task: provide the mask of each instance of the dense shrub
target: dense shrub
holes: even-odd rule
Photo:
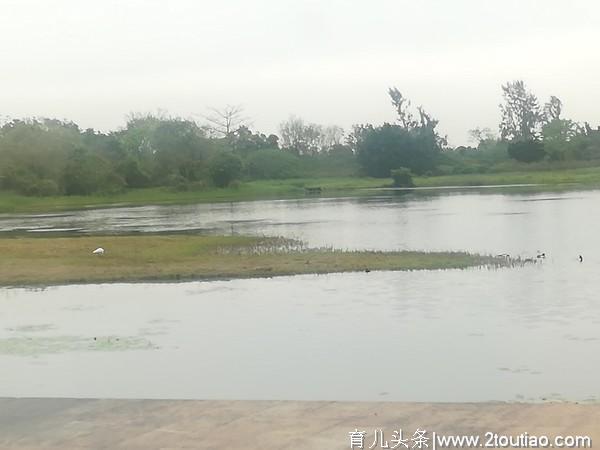
[[[115,193],[123,192],[127,185],[124,179],[118,174],[109,170],[107,167],[99,180],[97,192],[105,194],[117,194]]]
[[[255,179],[275,179],[292,178],[299,175],[299,158],[291,153],[281,150],[266,149],[256,151],[250,154],[246,161],[247,172],[249,177]]]
[[[107,161],[85,149],[77,149],[70,157],[66,166],[63,180],[65,193],[68,195],[87,195],[99,192],[102,193],[113,193],[120,192],[126,186],[126,182],[119,174],[115,172]]]
[[[508,151],[509,156],[514,159],[521,162],[533,162],[542,160],[546,154],[543,142],[535,140],[528,140],[524,141],[516,141],[509,144]]]
[[[31,184],[25,193],[26,195],[45,196],[52,196],[60,194],[60,189],[58,185],[54,180],[48,179],[43,179]]]
[[[243,167],[241,159],[237,156],[231,153],[225,152],[221,152],[214,156],[209,163],[209,172],[211,179],[215,186],[220,187],[226,187],[233,181],[240,178]]]
[[[133,158],[129,158],[118,165],[117,171],[125,181],[128,187],[137,188],[148,187],[151,183],[150,176],[142,170],[138,161]]]
[[[414,183],[412,177],[411,171],[409,169],[401,167],[402,168],[395,169],[391,171],[391,175],[393,179],[393,183],[394,187],[414,187]]]
[[[376,128],[371,127],[365,128],[360,131],[356,145],[358,161],[367,175],[375,177],[389,177],[392,169],[399,167],[405,167],[417,174],[422,174],[430,170],[434,169],[440,149],[435,132],[430,128],[407,129],[396,125],[386,124]]]
[[[6,167],[1,179],[3,188],[15,191],[19,193],[27,195],[30,188],[37,180],[34,174],[23,169],[16,170],[12,167]]]

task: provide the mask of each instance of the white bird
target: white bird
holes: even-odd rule
[[[102,247],[100,247],[96,249],[91,253],[93,254],[102,255],[106,252],[105,251]]]

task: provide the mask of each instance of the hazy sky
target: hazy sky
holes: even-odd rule
[[[276,133],[279,122],[293,113],[313,122],[349,127],[354,123],[393,121],[394,113],[387,96],[387,88],[393,85],[440,120],[440,127],[454,145],[467,142],[467,130],[479,125],[497,129],[501,83],[520,77],[544,100],[551,94],[559,96],[565,104],[565,116],[600,124],[600,2],[592,0],[362,0],[253,0],[206,1],[196,0],[3,0],[0,12],[0,114],[15,117],[36,115],[72,119],[82,126],[108,130],[123,126],[127,112],[164,110],[185,117],[206,114],[206,107],[242,103],[257,130]]]

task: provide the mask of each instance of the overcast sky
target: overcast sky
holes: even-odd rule
[[[479,125],[497,129],[502,82],[522,78],[543,102],[551,94],[559,96],[565,104],[565,115],[576,120],[600,124],[600,3],[593,0],[362,0],[213,0],[3,0],[0,14],[0,115],[19,117],[35,115],[71,119],[83,126],[109,130],[123,126],[126,113],[162,110],[185,117],[206,114],[206,107],[242,103],[256,130],[276,133],[279,123],[292,113],[312,122],[350,127],[354,123],[379,123],[395,119],[386,93],[388,86],[397,86],[404,94],[440,120],[440,128],[455,145],[467,143],[467,131]]]

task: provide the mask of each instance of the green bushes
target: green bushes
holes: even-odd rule
[[[374,177],[389,177],[392,169],[399,167],[405,167],[417,174],[423,174],[434,169],[440,150],[437,140],[437,136],[432,128],[422,127],[411,129],[387,123],[380,127],[366,127],[359,130],[357,134],[357,142],[356,146],[358,161],[366,175]]]
[[[391,175],[393,180],[393,187],[414,187],[414,183],[412,177],[411,171],[409,169],[401,167],[402,168],[395,169],[391,171]]]
[[[217,187],[227,187],[231,182],[240,178],[243,166],[240,158],[232,153],[219,153],[212,158],[209,163],[209,173],[213,184]]]
[[[543,142],[535,140],[528,140],[524,141],[516,141],[509,144],[508,149],[508,153],[510,157],[518,161],[528,163],[542,160],[546,154]]]
[[[291,153],[285,151],[273,149],[264,149],[255,151],[248,156],[246,160],[246,169],[248,176],[252,179],[278,179],[293,178],[299,176],[299,158]]]
[[[132,157],[120,163],[117,167],[117,171],[125,181],[128,187],[139,188],[151,186],[151,181],[150,177],[141,167],[139,162]]]
[[[54,180],[48,179],[42,179],[44,180],[33,181],[28,184],[23,186],[23,193],[26,195],[44,197],[57,195],[61,193],[60,189],[58,185]]]
[[[64,192],[68,195],[87,195],[99,192],[106,193],[115,193],[121,191],[126,185],[125,180],[117,173],[113,171],[109,163],[105,160],[85,149],[77,149],[70,157],[64,172]]]

